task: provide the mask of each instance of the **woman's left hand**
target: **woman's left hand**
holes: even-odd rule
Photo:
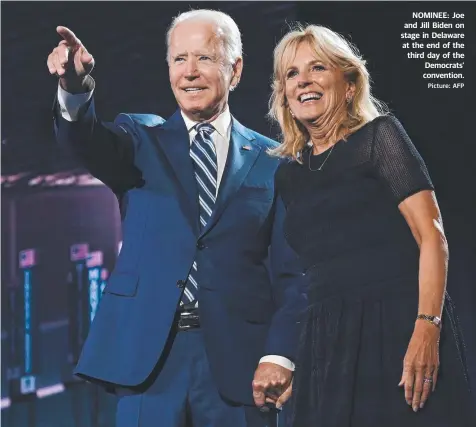
[[[439,345],[440,329],[434,325],[424,320],[417,320],[415,326],[404,360],[404,364],[402,376],[399,386],[404,386],[406,402],[411,405],[415,413],[424,406],[430,394],[435,388],[437,380],[439,365]]]

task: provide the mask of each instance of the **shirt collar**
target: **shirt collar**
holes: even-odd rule
[[[227,105],[224,110],[215,120],[210,123],[220,135],[224,138],[226,138],[229,128],[231,124],[231,116],[228,105]],[[181,114],[185,123],[188,132],[190,133],[194,126],[200,123],[190,120],[181,110]]]

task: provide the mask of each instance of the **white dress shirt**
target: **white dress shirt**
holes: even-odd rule
[[[229,147],[231,131],[231,115],[227,105],[225,109],[215,120],[209,123],[216,129],[211,135],[215,147],[217,158],[217,185],[216,189],[217,195],[223,174],[227,157]],[[191,121],[181,110],[181,114],[189,134],[190,146],[193,140],[197,133],[194,128],[199,122]]]
[[[219,188],[223,174],[229,148],[231,131],[231,115],[228,107],[211,123],[216,131],[211,135],[214,142],[217,156],[217,193]],[[65,91],[58,83],[58,101],[62,117],[69,122],[77,121],[79,116],[84,113],[84,107],[91,98],[93,94],[94,88],[89,92],[78,94],[72,94]],[[259,363],[266,362],[275,363],[288,369],[294,371],[295,367],[294,363],[285,357],[276,355],[268,355],[261,358]],[[189,134],[190,145],[197,132],[193,128],[198,123],[191,120],[181,111],[182,116]]]

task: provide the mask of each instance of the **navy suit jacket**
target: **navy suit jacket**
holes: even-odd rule
[[[183,285],[195,259],[198,263],[199,305],[201,325],[211,370],[220,392],[231,401],[253,404],[251,381],[260,358],[270,354],[295,359],[299,333],[299,317],[306,305],[304,278],[296,256],[286,243],[283,233],[284,206],[274,187],[274,174],[280,160],[267,155],[266,149],[277,146],[275,142],[245,127],[233,118],[230,145],[224,173],[214,211],[205,229],[200,232],[197,189],[189,153],[190,144],[187,130],[179,109],[168,121],[153,115],[119,114],[114,123],[103,123],[96,117],[93,99],[87,112],[78,122],[69,122],[55,114],[55,128],[58,141],[73,150],[88,170],[112,189],[119,199],[123,222],[123,245],[82,351],[75,373],[89,381],[123,387],[138,386],[149,377],[163,352],[181,296]]]

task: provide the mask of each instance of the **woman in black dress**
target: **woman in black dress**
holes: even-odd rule
[[[273,152],[285,158],[276,175],[276,186],[287,208],[285,230],[286,238],[304,262],[309,283],[309,306],[305,319],[293,387],[293,427],[459,427],[476,425],[470,414],[471,407],[463,344],[451,302],[445,291],[448,259],[448,249],[433,186],[424,163],[399,121],[385,112],[383,105],[371,96],[368,72],[356,49],[343,38],[327,28],[310,26],[288,33],[276,47],[271,115],[282,126],[283,144]],[[290,390],[280,398],[278,405],[289,396]]]

